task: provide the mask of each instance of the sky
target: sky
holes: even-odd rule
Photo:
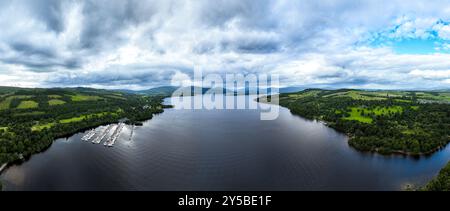
[[[201,68],[204,73],[231,74],[279,74],[281,86],[293,86],[337,88],[392,89],[441,89],[450,88],[450,1],[429,0],[222,0],[57,0],[0,0],[0,86],[41,87],[72,87],[77,86],[112,89],[132,89],[137,90],[169,85],[173,76],[192,76],[194,68]]]

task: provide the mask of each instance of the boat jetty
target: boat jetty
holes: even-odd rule
[[[93,129],[88,131],[81,139],[81,140],[86,141],[92,140],[91,142],[94,144],[100,144],[106,137],[106,141],[102,145],[111,147],[113,146],[120,135],[122,131],[122,129],[126,126],[126,122],[130,121],[126,118],[122,118],[124,119],[120,119],[118,124],[112,124],[102,127],[104,129]],[[134,126],[133,124],[133,129],[131,133],[130,139],[133,134]],[[111,135],[111,133],[112,129],[113,131]]]
[[[123,122],[119,123],[112,135],[107,139],[108,140],[104,142],[104,146],[112,147],[116,141],[120,134],[122,130],[125,125],[125,123],[121,123]]]
[[[114,125],[108,125],[106,129],[97,136],[92,142],[94,144],[100,144],[102,140],[106,137]]]
[[[89,141],[94,135],[95,137],[96,132],[95,129],[93,129],[91,130],[80,139],[84,141]]]
[[[134,133],[135,127],[135,125],[133,125],[131,131],[129,139],[129,141],[131,141]]]

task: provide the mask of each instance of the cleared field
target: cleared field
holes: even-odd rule
[[[71,95],[71,100],[76,102],[83,101],[94,101],[98,100],[103,99],[103,98],[99,96],[83,95]]]
[[[410,103],[413,101],[409,100],[399,99],[395,99],[394,101],[399,102]]]
[[[31,130],[34,131],[41,131],[41,130],[50,128],[54,126],[56,124],[54,123],[47,123],[45,124],[40,124],[32,126]]]
[[[85,121],[83,120],[88,119],[94,117],[94,116],[101,117],[105,115],[111,114],[112,115],[117,115],[117,113],[105,112],[100,112],[102,113],[98,113],[86,115],[64,119],[59,120],[58,123],[65,124],[71,123]],[[54,123],[39,124],[35,125],[31,128],[33,132],[34,131],[39,131],[44,129],[53,127],[56,123],[52,122]],[[119,113],[119,110],[118,111]]]
[[[65,119],[60,120],[59,122],[65,124],[75,122],[79,122],[89,118],[91,118],[95,116],[102,117],[102,116],[110,114],[115,115],[116,113],[105,112],[101,112],[101,113],[90,114],[88,115],[84,115],[76,117]]]
[[[40,105],[36,102],[31,100],[26,100],[28,101],[23,101],[19,104],[17,108],[20,109],[27,109],[36,108]]]
[[[334,97],[349,97],[355,100],[368,100],[366,101],[373,100],[385,100],[388,98],[384,97],[388,95],[373,95],[373,94],[369,92],[355,91],[343,91],[345,92],[340,92],[322,96],[327,98]]]
[[[65,104],[66,102],[62,100],[56,99],[51,99],[53,100],[49,100],[48,103],[50,106],[61,105]]]
[[[317,96],[317,94],[321,93],[321,91],[307,91],[309,92],[299,93],[293,94],[289,94],[288,97],[291,98],[297,99],[306,97]]]
[[[86,115],[82,115],[84,116],[76,117],[75,117],[67,119],[60,120],[60,123],[67,124],[65,123],[79,122],[85,120],[83,119],[87,119],[88,116]]]
[[[367,94],[372,96],[369,96],[365,95],[361,92],[357,91],[349,91],[347,95],[353,99],[358,100],[385,100],[388,98],[378,96],[374,96],[370,94]]]
[[[372,112],[376,115],[389,115],[391,113],[403,112],[403,108],[400,106],[393,106],[389,107],[378,107],[372,110],[365,109],[365,112]]]
[[[400,113],[403,112],[403,108],[400,106],[393,106],[389,107],[377,107],[373,109],[364,108],[360,107],[354,107],[350,108],[351,110],[350,115],[349,117],[345,117],[342,119],[347,120],[352,120],[359,121],[365,123],[372,123],[373,119],[369,116],[375,115],[377,116],[384,115],[388,115],[396,113]]]
[[[370,91],[366,91],[368,92],[362,92],[362,94],[374,96],[381,97],[400,97],[407,96],[408,94],[407,92],[397,91],[389,91],[379,92],[381,91],[376,92]]]
[[[419,99],[432,100],[439,101],[443,101],[450,102],[450,93],[444,92],[445,93],[440,93],[422,92],[417,92],[416,94]]]
[[[48,95],[48,98],[60,98],[63,96],[57,95]]]
[[[420,109],[419,108],[419,106],[411,106],[411,109],[416,110]]]
[[[359,110],[361,109],[355,108],[351,108],[350,116],[349,117],[345,117],[342,119],[346,120],[350,120],[357,121],[365,123],[369,123],[369,124],[373,122],[373,119],[369,117],[365,116],[362,116],[360,111]]]
[[[0,103],[0,110],[5,110],[10,108],[10,104],[13,99],[27,99],[32,97],[33,96],[19,95],[13,95],[15,96],[10,96],[6,98],[1,102]]]

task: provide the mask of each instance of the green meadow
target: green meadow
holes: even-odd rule
[[[20,109],[29,109],[36,108],[40,105],[36,102],[31,100],[27,100],[25,101],[21,101],[17,108]]]

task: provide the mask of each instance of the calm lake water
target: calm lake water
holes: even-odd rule
[[[165,112],[144,123],[143,127],[137,127],[130,141],[130,125],[124,128],[115,146],[110,148],[82,141],[83,133],[76,134],[69,138],[56,140],[52,146],[44,152],[33,156],[22,164],[9,167],[0,177],[6,190],[400,190],[407,184],[422,185],[436,175],[439,171],[450,159],[450,148],[447,147],[429,157],[415,158],[400,156],[384,156],[356,151],[348,146],[347,137],[315,121],[310,121],[291,114],[288,109],[281,108],[278,119],[271,121],[260,121],[260,110],[188,110],[166,109]]]

